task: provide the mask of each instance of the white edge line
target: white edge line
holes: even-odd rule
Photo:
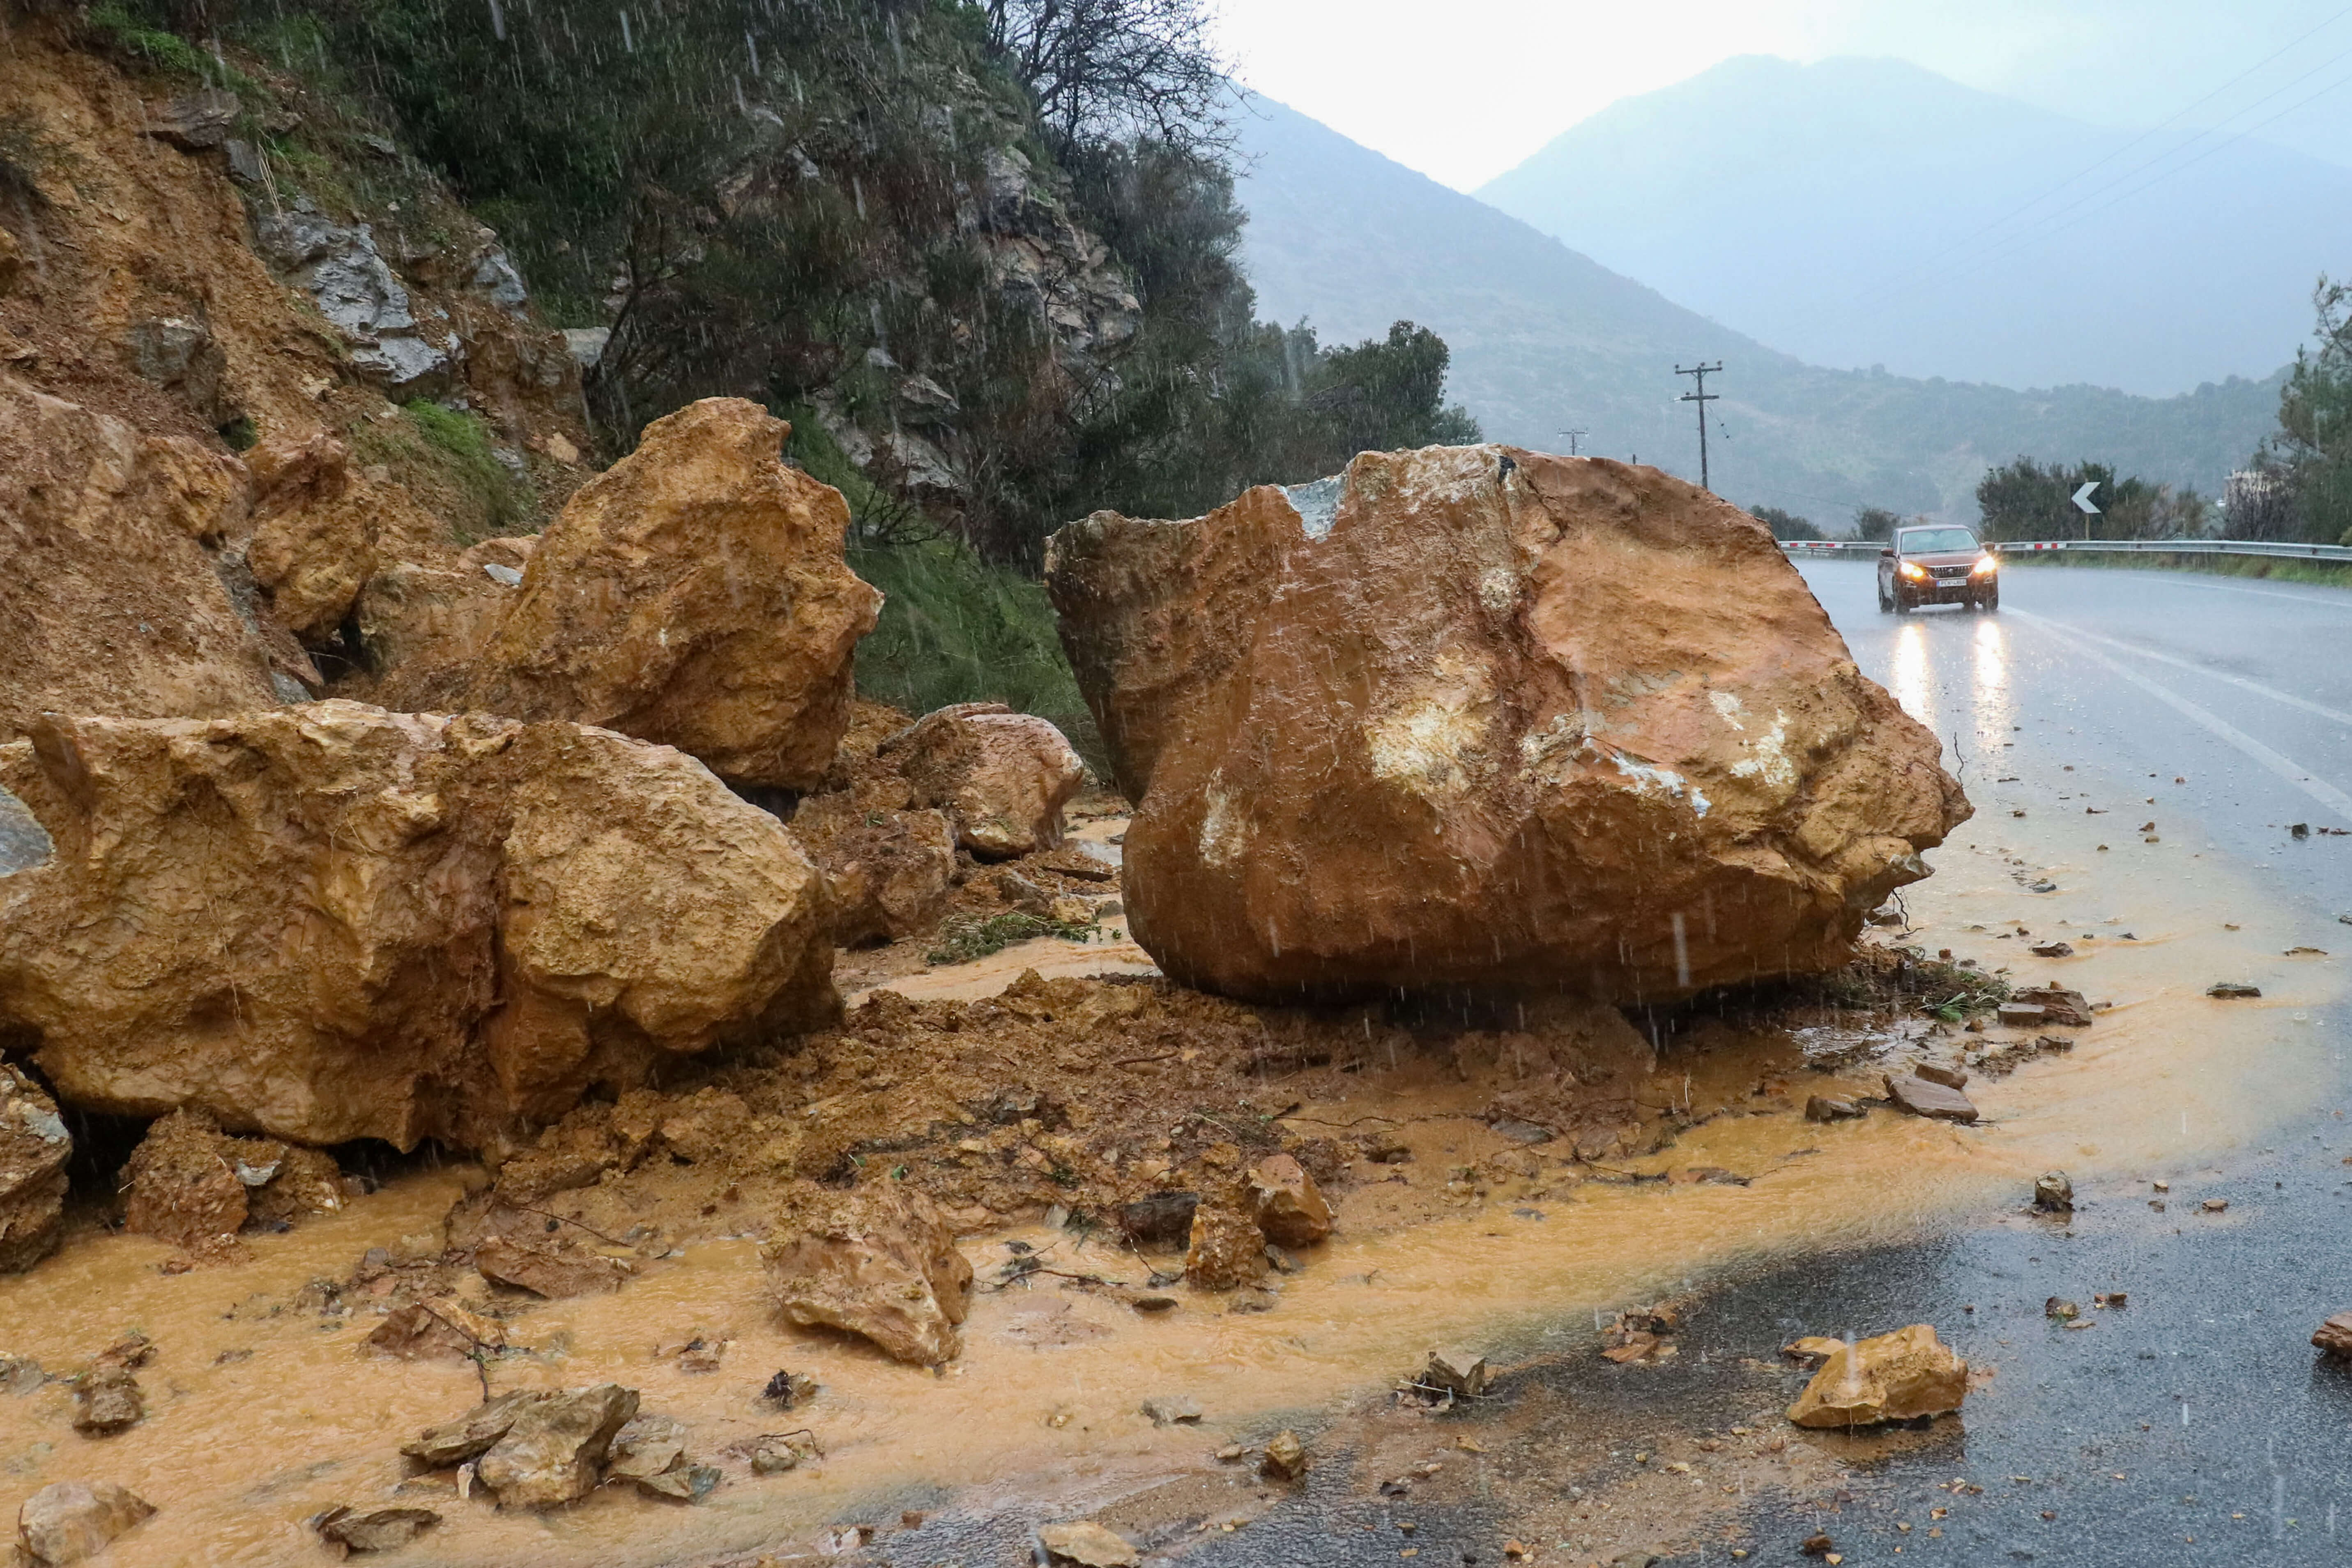
[[[2288,693],[2247,679],[2195,663],[2189,660],[2110,637],[2031,612],[2011,611],[2017,617],[2115,647],[2131,655],[2166,664],[2197,675],[2231,685],[2352,728],[2352,714]]]
[[[2315,800],[2339,814],[2347,822],[2352,822],[2352,796],[2311,775],[2309,771],[2170,689],[2126,667],[2094,647],[2081,647],[2082,653],[2196,722]],[[2023,616],[2058,640],[2072,640],[2068,632],[2042,616]]]

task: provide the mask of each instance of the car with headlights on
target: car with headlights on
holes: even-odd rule
[[[1969,529],[1957,525],[1923,525],[1897,528],[1881,552],[1878,566],[1878,606],[1882,613],[1904,614],[1928,605],[1955,605],[1990,612],[1999,605],[1999,562]]]

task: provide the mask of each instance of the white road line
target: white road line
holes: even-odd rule
[[[2202,580],[2185,573],[2167,574],[2179,585],[2244,594],[2258,596],[2277,598],[2325,610],[2341,613],[2352,612],[2352,603],[2323,596],[2331,593],[2341,594],[2343,590],[2332,590],[2315,585],[2311,594],[2299,594]]]
[[[2211,712],[2090,647],[2075,644],[2082,655],[2108,668],[2111,672],[2139,688],[2233,746],[2241,752],[2352,823],[2352,796],[2312,774],[2310,771],[2243,732]],[[2071,631],[2038,616],[2021,616],[2058,641],[2074,641]]]
[[[2167,664],[2209,679],[2229,684],[2352,728],[2352,713],[2321,704],[2242,677],[2211,668],[2189,660],[2132,644],[2031,612],[2012,610],[2013,616],[2053,627],[2063,627],[2067,634],[2106,644],[2137,658]]]

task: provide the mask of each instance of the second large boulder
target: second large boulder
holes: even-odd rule
[[[212,721],[37,720],[30,741],[0,747],[0,805],[14,798],[45,830],[52,853],[0,880],[0,1025],[37,1039],[33,1059],[64,1100],[92,1110],[149,1117],[194,1107],[229,1129],[318,1145],[372,1136],[407,1149],[428,1136],[471,1147],[567,1110],[592,1086],[641,1083],[662,1059],[731,1039],[801,1029],[837,1016],[823,878],[784,828],[680,752],[575,724],[390,712],[345,700]]]
[[[1359,456],[1338,485],[1254,491],[1208,517],[1172,524],[1098,514],[1055,536],[1047,573],[1067,648],[1123,782],[1145,791],[1124,847],[1130,931],[1172,978],[1229,994],[1277,1001],[1430,986],[1563,987],[1624,1003],[1836,965],[1885,893],[1927,874],[1919,856],[1969,814],[1932,735],[1859,671],[1826,615],[1763,527],[1720,499],[1654,469],[1488,446]]]
[[[848,512],[841,493],[780,461],[780,447],[791,427],[741,398],[699,401],[647,426],[635,451],[577,491],[532,553],[513,607],[478,656],[465,705],[528,719],[569,719],[679,748],[734,784],[810,790],[824,775],[848,722],[854,646],[876,624],[881,595],[852,573],[842,555]]]

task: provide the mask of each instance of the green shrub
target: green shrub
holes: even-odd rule
[[[1016,911],[987,916],[952,916],[941,926],[940,945],[925,955],[934,964],[950,964],[972,962],[993,954],[1016,942],[1048,935],[1079,942],[1087,942],[1098,928],[1065,922]]]

